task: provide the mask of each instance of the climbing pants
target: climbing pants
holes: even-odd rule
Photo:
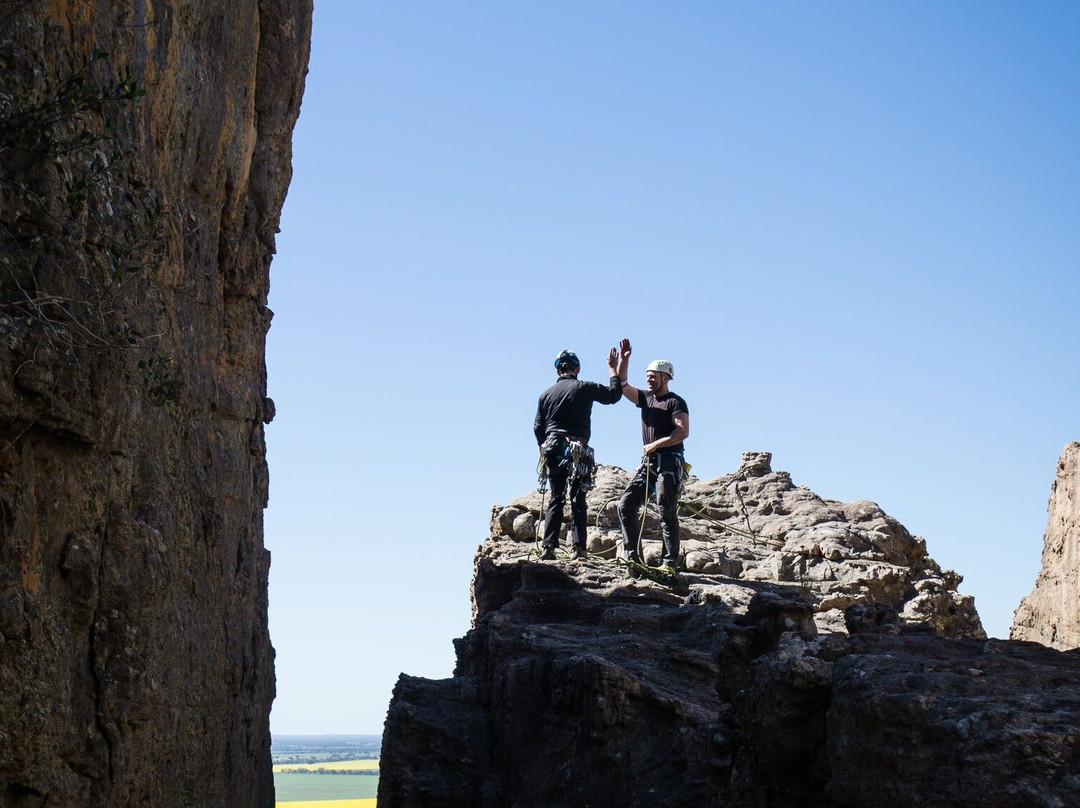
[[[682,453],[667,453],[649,456],[630,481],[619,502],[618,511],[626,558],[643,564],[643,555],[638,545],[642,532],[642,508],[653,489],[657,497],[663,547],[663,565],[678,566],[680,542],[678,515],[678,501],[684,473]]]

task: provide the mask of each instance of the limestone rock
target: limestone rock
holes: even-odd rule
[[[263,547],[262,516],[268,489],[262,425],[271,417],[264,360],[269,262],[291,170],[291,138],[306,69],[311,9],[309,0],[164,0],[152,3],[55,1],[4,4],[0,17],[0,457],[0,804],[7,806],[273,806],[268,717],[274,690],[273,655],[265,622],[269,555]]]
[[[1042,555],[1042,565],[1032,592],[1023,599],[1015,615],[1009,638],[1036,641],[1062,650],[1080,647],[1080,442],[1072,442],[1064,447],[1059,460],[1048,506],[1048,518]]]

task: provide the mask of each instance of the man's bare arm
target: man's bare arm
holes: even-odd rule
[[[628,384],[628,362],[632,352],[632,348],[628,338],[624,338],[620,341],[619,348],[619,360],[617,372],[622,384],[622,395],[636,405],[639,401],[639,397],[640,391],[635,387]]]
[[[668,447],[675,446],[684,441],[689,435],[689,417],[688,413],[682,412],[672,414],[672,419],[676,427],[672,434],[666,437],[657,440],[645,445],[643,450],[646,455],[650,455],[660,450]]]

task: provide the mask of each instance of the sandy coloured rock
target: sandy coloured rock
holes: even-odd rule
[[[1015,615],[1009,638],[1036,641],[1060,650],[1080,648],[1080,442],[1072,442],[1064,447],[1058,462],[1048,505],[1048,518],[1042,554],[1042,565],[1032,592],[1023,599]]]

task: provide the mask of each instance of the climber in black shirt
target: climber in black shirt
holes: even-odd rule
[[[592,451],[587,445],[591,434],[591,409],[593,403],[612,404],[620,399],[622,391],[617,368],[618,350],[612,347],[607,358],[610,375],[609,385],[577,380],[581,362],[572,351],[562,351],[554,362],[559,380],[541,394],[534,422],[534,433],[539,446],[546,475],[551,485],[551,501],[544,518],[543,559],[553,560],[558,546],[564,506],[569,492],[572,518],[572,541],[575,559],[587,558],[586,537],[587,514],[585,494],[590,482],[588,473],[580,473],[591,463]]]

